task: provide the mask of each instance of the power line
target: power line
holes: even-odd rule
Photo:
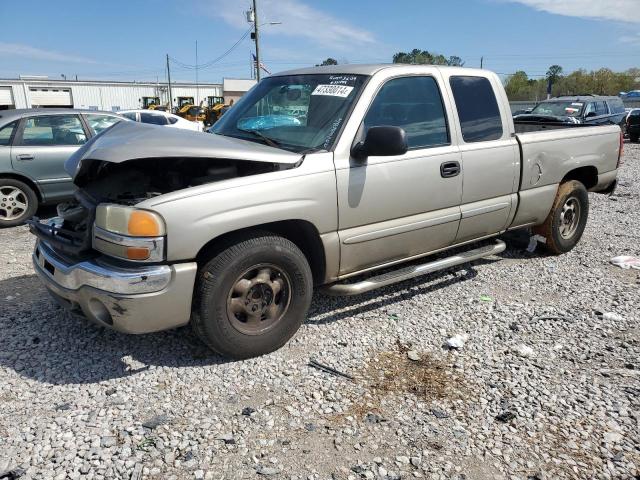
[[[252,30],[250,27],[231,47],[222,54],[216,58],[210,61],[203,64],[195,65],[187,64],[180,61],[172,57],[169,57],[171,61],[182,67],[186,69],[196,69],[200,70],[208,68],[224,58],[232,52],[235,48],[239,46],[242,41],[247,37]]]

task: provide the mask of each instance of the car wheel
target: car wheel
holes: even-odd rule
[[[10,178],[0,178],[0,227],[10,227],[19,225],[31,217],[36,213],[38,206],[38,197],[31,187],[21,181]]]
[[[242,359],[262,355],[276,350],[282,346],[296,333],[307,314],[310,305],[313,285],[310,267],[304,255],[296,245],[285,238],[265,233],[245,239],[227,248],[206,262],[199,270],[192,324],[196,335],[213,350],[227,357]]]
[[[580,239],[586,226],[589,208],[588,194],[584,185],[578,181],[568,181],[560,185],[550,213],[543,224],[535,228],[536,233],[546,238],[545,248],[552,254],[560,254],[565,253],[573,249]]]

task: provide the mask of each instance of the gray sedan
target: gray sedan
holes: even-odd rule
[[[62,109],[25,109],[4,111],[0,112],[0,227],[5,227],[19,225],[35,214],[39,205],[45,203],[55,203],[72,197],[74,188],[71,178],[64,169],[65,160],[90,138],[125,118],[109,112]]]

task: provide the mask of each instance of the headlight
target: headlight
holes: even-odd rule
[[[119,205],[107,204],[102,204],[97,207],[93,236],[93,247],[104,254],[128,260],[148,262],[164,261],[165,239],[166,230],[164,221],[161,216],[153,212]]]

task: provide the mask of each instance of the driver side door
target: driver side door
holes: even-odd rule
[[[405,154],[397,156],[370,156],[365,161],[349,158],[348,164],[336,163],[339,222],[340,254],[340,277],[386,264],[395,263],[449,246],[453,243],[461,219],[462,179],[459,148],[452,141],[449,118],[437,79],[429,74],[390,78],[377,91],[360,127],[358,137],[363,138],[368,128],[375,126],[396,126],[405,129],[409,149]]]

